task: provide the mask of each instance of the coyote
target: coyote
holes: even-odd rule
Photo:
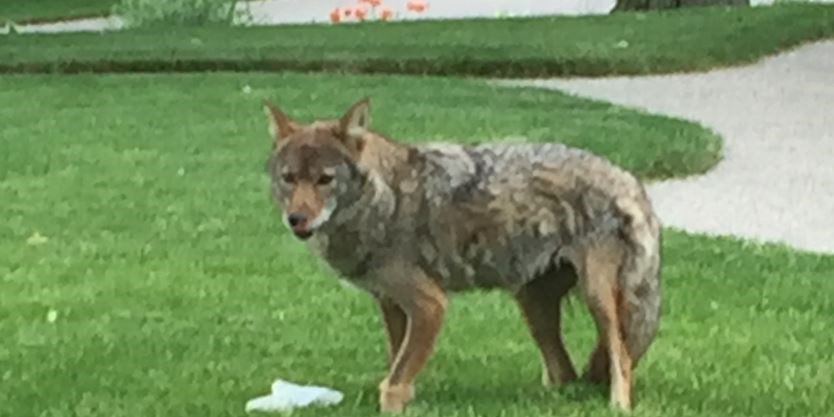
[[[413,145],[395,141],[369,129],[369,101],[367,97],[353,104],[342,117],[303,124],[292,119],[266,99],[264,103],[274,144],[266,166],[271,179],[271,193],[287,227],[343,278],[376,298],[387,335],[389,371],[379,386],[379,408],[385,412],[402,412],[414,396],[414,381],[431,354],[447,309],[447,294],[476,288],[506,290],[515,298],[544,362],[543,381],[547,384],[563,384],[578,378],[561,336],[560,311],[562,298],[576,285],[588,307],[598,329],[598,340],[582,376],[586,381],[610,385],[611,406],[627,410],[631,408],[632,372],[656,335],[661,311],[661,227],[642,184],[630,173],[591,153],[559,144],[500,143],[469,146],[439,143]]]

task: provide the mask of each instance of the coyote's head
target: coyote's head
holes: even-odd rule
[[[355,201],[360,194],[364,178],[357,167],[357,162],[363,146],[362,137],[368,127],[369,117],[369,100],[365,98],[356,103],[339,119],[320,120],[309,124],[301,124],[291,119],[277,107],[268,102],[264,102],[274,143],[274,147],[268,163],[273,199],[283,209],[283,221],[299,239],[307,239],[328,222],[337,210]]]

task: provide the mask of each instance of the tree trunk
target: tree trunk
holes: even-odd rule
[[[681,8],[699,6],[749,6],[749,0],[617,0],[612,12],[625,11],[641,11],[663,9]]]

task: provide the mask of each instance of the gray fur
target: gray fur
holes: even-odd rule
[[[450,144],[433,144],[408,147],[371,136],[367,141],[382,140],[378,145],[392,147],[377,161],[358,161],[363,187],[346,198],[341,198],[331,220],[323,225],[308,242],[341,276],[372,293],[376,292],[373,271],[389,259],[396,258],[419,266],[449,292],[480,288],[501,288],[514,292],[561,262],[569,262],[581,271],[586,248],[600,241],[612,241],[623,247],[628,259],[619,278],[630,312],[626,325],[626,341],[636,360],[643,353],[654,336],[660,312],[660,224],[639,181],[629,173],[588,152],[558,144],[503,143],[468,147]],[[347,192],[346,180],[336,185]]]

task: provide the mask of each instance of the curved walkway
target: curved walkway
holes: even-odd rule
[[[665,225],[715,235],[734,235],[755,240],[785,243],[795,248],[823,252],[834,252],[834,40],[806,45],[793,51],[769,58],[753,65],[695,74],[594,79],[564,79],[523,81],[511,83],[561,90],[574,94],[647,110],[651,112],[696,121],[715,130],[725,141],[724,160],[706,175],[650,184],[650,194]]]

